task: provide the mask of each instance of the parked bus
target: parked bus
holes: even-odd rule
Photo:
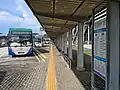
[[[38,35],[34,35],[33,38],[33,42],[35,47],[41,47],[42,45],[41,37],[38,33]],[[42,40],[43,40],[43,39],[42,38]]]
[[[9,29],[8,38],[8,54],[13,56],[20,55],[33,55],[33,45],[32,34],[32,30],[31,29],[23,28],[11,28]]]

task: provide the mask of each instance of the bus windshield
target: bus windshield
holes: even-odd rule
[[[25,47],[32,46],[32,42],[31,35],[18,35],[16,36],[12,36],[8,39],[10,39],[9,42],[9,46],[12,47]]]

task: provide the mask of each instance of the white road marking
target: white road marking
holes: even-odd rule
[[[25,59],[28,59],[28,57],[25,57]]]
[[[4,54],[1,54],[0,57],[4,56]]]
[[[41,57],[40,53],[39,56],[44,63],[46,61]]]
[[[37,53],[38,51],[38,56],[40,57],[43,62],[45,62],[44,58],[43,58],[38,50],[34,48]]]
[[[15,60],[20,58],[16,57]]]
[[[41,62],[38,56],[34,53],[33,53],[38,61]]]

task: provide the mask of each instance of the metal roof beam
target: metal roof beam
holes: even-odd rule
[[[69,24],[68,24],[64,27],[69,29],[73,27],[73,25]],[[43,25],[52,26],[54,24],[50,23],[46,23],[42,22]],[[58,27],[62,27],[64,25],[62,24],[56,24],[53,26]]]
[[[45,28],[46,31],[57,32],[62,32],[70,30],[71,29],[65,29],[67,28],[61,29],[62,28],[58,29],[55,29],[54,27],[54,29],[46,27]]]
[[[39,12],[35,12],[36,15],[39,16],[43,16],[53,18],[66,20],[80,22],[82,22],[89,19],[88,17],[82,16],[75,16],[71,17],[70,15],[66,15],[62,14],[56,15],[55,13],[54,17],[52,13]]]
[[[46,31],[46,32],[49,36],[54,37],[61,35],[63,32],[58,32]]]

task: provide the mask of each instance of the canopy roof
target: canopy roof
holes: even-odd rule
[[[74,28],[78,21],[79,22],[83,22],[89,19],[92,14],[92,10],[102,2],[105,0],[28,0],[27,3],[33,12],[34,14],[38,19],[46,31],[49,36],[54,38],[67,31],[73,28]],[[100,5],[96,10],[98,12],[104,8],[106,7],[106,1]]]

